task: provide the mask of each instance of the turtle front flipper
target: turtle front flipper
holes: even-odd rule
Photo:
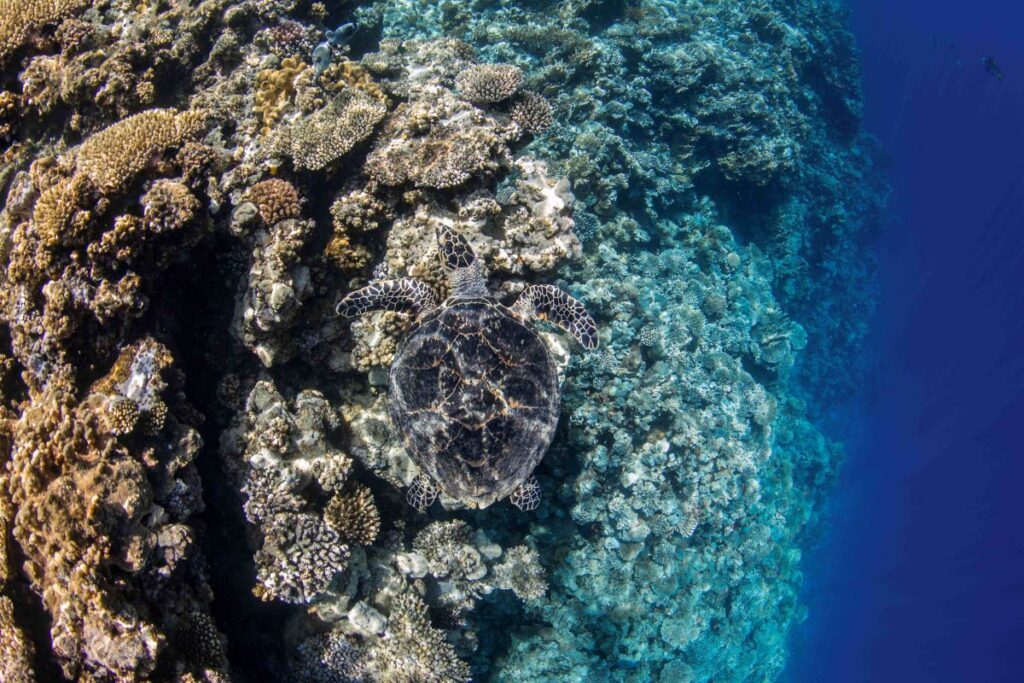
[[[432,289],[421,281],[410,278],[375,282],[361,289],[350,293],[337,305],[336,312],[343,317],[351,317],[375,310],[411,312],[418,315],[437,306],[437,298]]]
[[[516,312],[527,317],[532,316],[551,321],[573,337],[586,349],[595,349],[598,344],[596,323],[585,309],[582,303],[565,292],[551,285],[532,285],[522,292],[513,307]]]
[[[436,499],[439,494],[439,488],[431,478],[425,474],[420,474],[412,483],[407,493],[407,502],[414,507],[420,512],[425,512]]]
[[[531,511],[535,509],[539,506],[541,489],[538,481],[535,476],[530,476],[527,480],[516,489],[512,493],[509,497],[510,502],[522,511]]]

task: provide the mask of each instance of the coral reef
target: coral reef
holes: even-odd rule
[[[202,507],[199,479],[192,463],[202,445],[197,433],[177,418],[184,410],[172,410],[167,402],[180,403],[180,379],[173,376],[170,353],[153,340],[126,347],[109,373],[96,383],[84,399],[74,404],[59,389],[50,389],[35,399],[13,427],[11,459],[3,482],[17,510],[12,531],[25,557],[24,571],[52,617],[52,649],[68,679],[83,676],[127,681],[151,675],[161,657],[173,656],[176,670],[204,669],[206,663],[187,660],[188,652],[167,653],[168,636],[187,615],[205,612],[211,595],[203,577],[197,539],[188,522]],[[136,424],[126,433],[117,408],[126,401],[135,405]]]
[[[0,676],[3,680],[180,681],[270,680],[337,681],[771,681],[785,666],[787,636],[800,619],[801,549],[813,534],[842,450],[820,431],[830,400],[851,390],[871,307],[872,263],[863,246],[885,199],[870,143],[862,131],[855,52],[837,1],[679,2],[437,3],[420,0],[368,0],[347,5],[279,0],[156,1],[0,0],[0,571]],[[553,283],[580,299],[598,320],[602,349],[588,358],[541,328],[559,370],[564,420],[537,474],[546,493],[537,512],[467,511],[450,498],[429,518],[406,505],[402,491],[421,474],[394,436],[388,419],[387,370],[412,318],[386,311],[349,323],[334,314],[340,298],[374,280],[413,277],[448,295],[433,236],[441,226],[469,239],[499,300],[509,305],[528,284]]]

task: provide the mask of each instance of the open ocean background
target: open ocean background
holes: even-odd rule
[[[794,652],[783,678],[793,681],[1024,681],[1024,533],[1021,528],[1021,484],[1024,467],[1021,425],[1024,415],[1024,42],[1024,4],[1004,1],[944,2],[852,1],[852,25],[862,52],[867,129],[879,138],[891,161],[892,222],[878,244],[882,295],[872,344],[876,369],[862,403],[834,417],[850,431],[849,451],[834,498],[829,529],[821,545],[808,557],[805,590],[811,616],[795,636]],[[985,72],[981,59],[993,55],[1006,75],[1002,82]]]

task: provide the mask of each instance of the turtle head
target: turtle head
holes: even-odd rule
[[[436,233],[438,248],[446,271],[451,272],[461,268],[469,268],[477,259],[471,245],[467,239],[447,226],[443,225],[438,228]]]
[[[448,274],[453,298],[471,298],[488,296],[483,270],[481,264],[468,240],[462,235],[445,225],[441,225],[436,232],[437,244],[443,266]]]

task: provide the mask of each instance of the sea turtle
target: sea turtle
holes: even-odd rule
[[[488,292],[482,267],[466,238],[444,226],[437,233],[437,243],[452,293],[440,306],[432,289],[421,281],[409,278],[374,282],[346,296],[337,306],[337,313],[348,318],[374,310],[407,311],[416,315],[415,325],[397,350],[389,375],[389,414],[408,452],[424,473],[413,482],[407,497],[411,504],[424,511],[441,491],[470,507],[483,508],[505,497],[522,510],[532,510],[539,504],[540,488],[532,473],[550,444],[559,418],[560,400],[556,368],[548,349],[531,324],[534,319],[550,320],[572,336],[587,350],[598,346],[596,324],[580,302],[552,285],[528,285],[512,307],[504,306]]]

